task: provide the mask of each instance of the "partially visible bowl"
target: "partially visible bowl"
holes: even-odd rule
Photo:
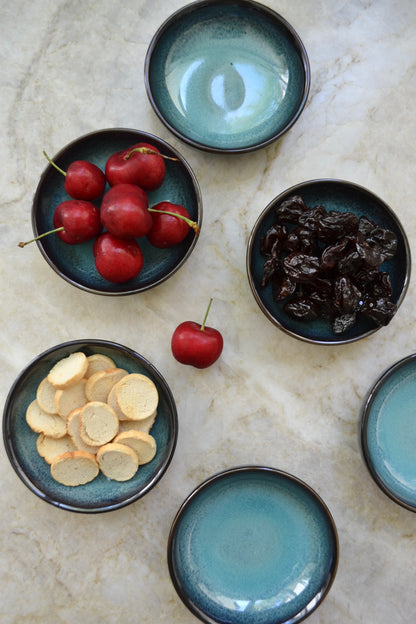
[[[379,488],[392,500],[408,510],[416,512],[416,427],[414,413],[414,408],[416,393],[416,353],[402,359],[391,366],[379,377],[370,390],[362,405],[360,416],[360,439],[363,458],[371,476]]]
[[[77,245],[67,245],[56,235],[52,234],[37,241],[39,249],[46,261],[57,274],[72,285],[90,293],[113,296],[135,294],[156,286],[170,277],[183,265],[194,249],[197,239],[192,229],[183,242],[169,249],[158,249],[150,244],[145,237],[137,239],[144,257],[144,265],[142,271],[136,278],[121,284],[111,283],[100,276],[95,267],[92,249],[93,241]],[[97,130],[71,142],[51,158],[64,172],[73,160],[89,160],[104,170],[106,161],[111,154],[123,150],[136,143],[141,142],[152,144],[163,154],[176,160],[165,160],[166,174],[163,184],[159,189],[147,193],[149,198],[149,207],[165,200],[184,205],[191,217],[200,226],[202,222],[202,201],[198,182],[190,166],[180,153],[163,140],[151,134],[137,130],[120,128]],[[64,177],[52,165],[48,164],[40,179],[34,198],[32,210],[32,226],[35,237],[53,228],[53,214],[57,205],[64,200],[70,199],[64,189]]]
[[[191,612],[207,624],[295,624],[306,618],[320,605],[333,583],[338,565],[338,540],[336,527],[329,511],[322,499],[306,484],[292,475],[270,467],[254,466],[243,466],[221,472],[203,482],[184,501],[173,522],[168,542],[168,562],[171,578],[178,595]]]
[[[305,107],[310,87],[310,66],[304,45],[291,25],[281,16],[262,4],[246,0],[204,0],[189,4],[177,11],[160,26],[149,46],[145,62],[145,81],[148,97],[155,112],[168,129],[184,142],[203,150],[222,153],[238,153],[251,151],[268,145],[280,137],[292,127]]]
[[[317,206],[323,206],[327,212],[334,211],[341,213],[350,212],[358,218],[365,217],[383,230],[387,230],[397,237],[397,248],[393,256],[382,263],[378,268],[379,273],[387,273],[391,282],[392,291],[389,302],[397,310],[404,298],[409,284],[411,268],[411,258],[409,245],[405,231],[396,214],[384,201],[362,186],[347,181],[334,179],[318,179],[300,183],[284,191],[269,203],[255,222],[248,241],[246,263],[248,278],[253,295],[261,310],[272,323],[291,336],[310,343],[330,345],[346,344],[371,335],[380,328],[379,322],[360,312],[363,301],[358,301],[358,310],[355,324],[347,330],[340,333],[334,333],[331,320],[321,317],[314,320],[301,320],[290,315],[284,307],[291,297],[280,300],[275,295],[273,279],[265,286],[262,285],[265,264],[269,256],[261,252],[261,242],[269,230],[277,221],[276,210],[283,202],[295,196],[302,197],[307,207],[311,209]],[[289,252],[281,252],[279,262]],[[287,223],[288,231],[295,226]],[[325,277],[324,273],[318,273],[316,277]]]
[[[18,476],[30,491],[46,502],[62,509],[83,513],[94,513],[111,511],[125,506],[138,500],[153,488],[163,476],[171,461],[176,445],[178,427],[176,405],[170,389],[166,381],[153,365],[141,355],[123,345],[103,340],[76,340],[53,346],[39,355],[25,367],[12,386],[5,403],[3,418],[3,438],[6,451],[12,466]],[[135,476],[128,481],[120,482],[108,479],[101,473],[92,481],[84,485],[73,487],[62,485],[52,478],[49,464],[38,454],[36,444],[38,435],[31,430],[26,421],[26,409],[35,397],[38,385],[57,361],[76,351],[83,351],[87,356],[96,353],[101,353],[110,357],[119,368],[123,368],[130,373],[141,373],[152,379],[158,389],[159,399],[157,414],[151,433],[157,443],[157,453],[153,460],[147,464],[140,466]]]

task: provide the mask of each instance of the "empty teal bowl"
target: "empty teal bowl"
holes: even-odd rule
[[[269,467],[245,466],[224,471],[206,480],[189,495],[179,510],[173,522],[168,542],[168,562],[171,578],[178,595],[191,612],[207,624],[294,624],[301,621],[315,610],[327,594],[335,577],[338,560],[338,541],[336,528],[329,511],[318,495],[303,482],[289,474]]]
[[[171,277],[187,261],[195,246],[198,239],[192,229],[181,243],[167,249],[159,249],[151,245],[145,236],[137,240],[143,254],[144,262],[143,268],[138,276],[124,283],[111,283],[99,275],[95,267],[93,253],[93,241],[75,245],[67,245],[56,234],[49,235],[37,240],[38,248],[48,264],[60,277],[73,286],[93,294],[119,296],[139,293],[154,287]],[[150,207],[162,201],[170,201],[184,206],[188,211],[192,219],[202,226],[202,198],[197,180],[190,166],[177,150],[161,139],[150,133],[128,128],[109,128],[91,132],[76,139],[64,147],[53,157],[53,161],[65,172],[73,160],[89,160],[104,171],[106,160],[114,153],[123,150],[141,141],[153,145],[164,155],[177,160],[165,159],[166,175],[161,187],[147,193]],[[32,226],[35,237],[53,228],[53,213],[60,202],[70,199],[64,188],[64,176],[48,163],[41,177],[35,193],[32,209]],[[100,199],[93,203],[100,207]]]
[[[187,5],[175,13],[161,25],[150,43],[145,60],[145,82],[148,96],[155,112],[168,129],[182,140],[197,148],[213,152],[230,153],[247,152],[266,146],[280,137],[296,122],[306,103],[310,84],[310,67],[304,45],[291,25],[282,17],[269,8],[259,3],[245,0],[205,0]]]
[[[386,370],[375,383],[369,392],[361,408],[360,429],[361,446],[365,462],[374,481],[385,494],[395,502],[416,513],[416,421],[414,411],[416,396],[416,353],[402,359]]]
[[[88,514],[115,510],[137,501],[153,488],[163,476],[171,461],[176,446],[178,425],[176,406],[170,389],[164,378],[148,360],[128,347],[112,342],[92,339],[71,341],[54,346],[39,355],[25,367],[12,386],[6,399],[3,416],[3,439],[6,452],[13,468],[17,475],[30,491],[44,501],[64,510]],[[36,390],[39,384],[56,362],[74,352],[83,351],[88,356],[98,352],[112,358],[117,367],[125,369],[130,373],[140,373],[149,377],[156,385],[159,395],[158,412],[151,433],[157,443],[157,452],[152,461],[139,467],[135,476],[128,481],[120,482],[108,479],[101,473],[92,481],[86,484],[73,487],[62,485],[52,478],[49,464],[38,454],[36,444],[38,436],[26,423],[26,411],[28,406],[36,396]]]

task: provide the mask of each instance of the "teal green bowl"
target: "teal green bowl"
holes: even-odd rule
[[[284,191],[271,201],[258,217],[252,229],[247,245],[246,264],[247,274],[252,293],[262,312],[274,325],[292,337],[314,344],[335,345],[350,343],[371,335],[382,327],[374,319],[359,312],[355,324],[342,334],[334,334],[331,321],[324,317],[308,320],[293,318],[284,307],[288,300],[280,300],[275,296],[272,281],[266,286],[262,285],[264,267],[267,257],[261,250],[261,242],[267,231],[276,221],[276,209],[282,202],[295,195],[301,196],[308,207],[323,206],[327,211],[350,212],[358,218],[363,216],[382,228],[393,232],[397,238],[397,249],[393,257],[380,264],[379,271],[389,274],[392,290],[391,301],[396,307],[396,312],[405,296],[409,284],[411,268],[411,258],[410,249],[406,233],[396,214],[385,202],[370,191],[357,184],[343,180],[331,179],[318,179],[300,183]],[[394,315],[390,322],[395,321]],[[286,254],[282,252],[281,258]]]
[[[245,0],[205,0],[187,5],[176,12],[160,26],[150,43],[145,60],[145,85],[150,102],[155,112],[168,129],[183,141],[202,150],[224,153],[238,153],[250,151],[266,146],[280,137],[296,122],[306,104],[310,85],[310,66],[304,45],[291,25],[281,16],[262,4]]]
[[[168,279],[182,266],[192,253],[197,241],[195,233],[191,230],[185,240],[173,247],[166,249],[158,249],[150,244],[145,237],[136,239],[143,254],[144,262],[143,269],[137,277],[122,284],[111,283],[100,276],[96,270],[92,251],[93,241],[75,245],[67,245],[56,235],[52,234],[37,241],[38,248],[48,264],[60,277],[73,286],[93,294],[116,296],[136,294],[154,287]],[[111,128],[96,131],[82,136],[70,143],[55,155],[52,159],[64,172],[73,160],[89,160],[104,171],[106,161],[111,154],[126,149],[137,142],[145,142],[154,145],[162,154],[178,160],[165,160],[166,168],[165,180],[160,188],[147,194],[149,198],[149,206],[153,206],[162,201],[168,201],[185,206],[193,220],[202,225],[202,198],[197,180],[190,166],[180,153],[163,140],[151,134],[133,129]],[[35,237],[53,228],[53,214],[57,205],[62,201],[70,199],[64,188],[64,177],[52,165],[48,164],[41,177],[34,197],[32,209],[32,226]]]
[[[187,497],[174,518],[168,541],[168,565],[173,584],[179,596],[191,612],[207,624],[295,624],[310,615],[320,604],[328,592],[334,580],[338,562],[338,540],[336,527],[329,511],[322,499],[306,484],[293,476],[273,468],[257,466],[244,466],[224,471],[206,480]]]
[[[375,383],[369,392],[362,406],[360,418],[360,435],[361,447],[365,463],[374,481],[389,498],[406,509],[416,512],[416,423],[414,412],[416,393],[416,353],[402,359],[386,370]]]
[[[166,381],[153,365],[141,355],[123,345],[102,340],[76,340],[57,345],[43,352],[25,367],[12,386],[6,399],[3,416],[3,439],[6,452],[13,468],[18,476],[31,492],[46,502],[64,510],[88,514],[116,510],[134,502],[141,498],[157,484],[168,468],[176,447],[178,424],[176,406],[170,389]],[[37,452],[36,443],[38,435],[31,430],[26,421],[26,409],[35,397],[38,385],[57,361],[76,351],[83,351],[87,356],[96,353],[102,353],[112,358],[118,367],[123,368],[130,373],[141,373],[151,378],[156,385],[159,395],[158,413],[151,431],[157,445],[157,453],[152,461],[140,467],[135,476],[128,481],[120,482],[108,479],[101,473],[89,483],[75,487],[65,486],[55,481],[51,476],[50,467]]]

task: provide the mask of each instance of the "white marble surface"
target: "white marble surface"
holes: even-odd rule
[[[221,157],[196,151],[175,139],[156,118],[144,93],[143,67],[146,50],[154,31],[171,12],[184,4],[181,0],[36,0],[0,1],[1,96],[0,187],[0,271],[2,283],[0,345],[2,402],[15,378],[28,361],[49,346],[75,338],[106,338],[128,345],[152,360],[168,381],[176,398],[180,424],[177,452],[163,480],[143,499],[123,510],[103,515],[84,516],[55,509],[29,492],[14,473],[4,452],[0,456],[0,620],[2,624],[133,623],[195,624],[197,620],[181,603],[170,582],[166,562],[166,543],[171,522],[182,500],[203,479],[224,468],[249,463],[270,465],[292,473],[310,484],[328,504],[339,530],[340,558],[336,580],[327,598],[309,620],[310,624],[406,623],[413,620],[416,608],[415,579],[416,515],[394,504],[375,487],[361,460],[356,432],[358,412],[366,392],[385,367],[415,350],[416,334],[414,319],[416,296],[413,282],[393,323],[370,338],[344,347],[313,347],[275,330],[257,307],[249,289],[245,268],[246,240],[258,214],[273,197],[292,184],[317,177],[340,177],[365,185],[388,202],[405,225],[414,257],[416,232],[414,156],[416,80],[416,6],[413,0],[270,0],[266,3],[285,17],[300,34],[310,57],[312,80],[309,101],[299,121],[280,142],[251,155]],[[35,188],[45,165],[42,148],[54,153],[78,136],[105,127],[129,127],[149,131],[167,140],[184,154],[199,178],[204,204],[204,228],[191,260],[165,284],[143,294],[126,298],[97,297],[70,287],[47,266],[36,246],[19,250],[17,242],[31,235],[30,209]],[[209,321],[223,333],[225,344],[222,357],[214,367],[201,371],[179,365],[170,354],[170,336],[182,320],[200,320],[211,295],[214,299]]]

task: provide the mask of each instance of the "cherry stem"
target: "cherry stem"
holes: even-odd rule
[[[148,211],[157,213],[166,214],[176,217],[183,220],[184,221],[194,230],[197,236],[198,236],[200,232],[200,228],[198,224],[194,221],[190,219],[183,215],[178,214],[173,212],[151,208],[148,208]]]
[[[147,154],[160,156],[165,159],[174,161],[178,161],[178,158],[166,156],[150,148],[144,147],[136,147],[138,148],[134,148],[124,156],[124,159],[127,160],[136,152],[143,154]]]
[[[45,150],[43,150],[43,153],[46,158],[53,167],[58,171],[65,176],[66,176],[66,172],[63,170],[53,162],[47,154]]]
[[[205,326],[210,309],[213,299],[214,298],[210,298],[210,299],[205,315],[203,322],[200,329],[202,330],[200,331],[204,331],[205,327]]]
[[[21,242],[17,245],[21,248],[44,237],[45,236],[50,235],[48,234],[59,232],[64,230],[63,226],[60,227],[52,230],[51,230],[39,235],[37,237],[25,242]]]

